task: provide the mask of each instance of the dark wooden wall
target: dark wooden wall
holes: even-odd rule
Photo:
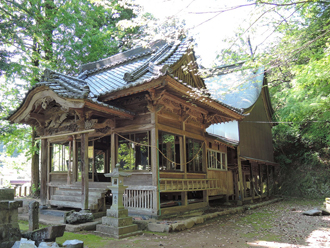
[[[270,161],[274,162],[273,151],[273,146],[272,139],[271,126],[267,117],[266,110],[264,104],[263,97],[261,93],[254,107],[250,113],[243,121],[239,122],[239,130],[240,142],[241,156],[244,156],[259,159]],[[254,121],[261,122],[266,122],[264,123],[257,123]]]

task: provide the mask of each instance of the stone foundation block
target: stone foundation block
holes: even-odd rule
[[[107,225],[113,226],[115,227],[119,227],[132,225],[132,217],[118,218],[113,218],[105,216],[103,217],[102,218],[102,224]]]

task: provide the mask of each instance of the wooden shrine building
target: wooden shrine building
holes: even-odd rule
[[[254,137],[248,137],[250,128],[247,123],[239,126],[246,131],[244,138],[234,141],[220,135],[206,131],[211,125],[236,122],[240,123],[249,118],[246,109],[232,106],[216,99],[205,93],[205,83],[197,74],[197,68],[193,51],[188,40],[170,42],[159,40],[145,48],[141,47],[95,62],[83,65],[78,76],[72,77],[46,69],[38,85],[30,89],[20,107],[8,118],[11,122],[28,124],[36,127],[38,137],[41,141],[41,204],[95,211],[103,211],[111,195],[107,187],[112,183],[103,175],[112,171],[118,162],[123,170],[131,172],[132,176],[125,180],[126,189],[124,197],[124,204],[131,214],[144,214],[152,216],[168,215],[174,213],[207,207],[211,198],[224,197],[228,200],[244,200],[247,183],[253,178],[260,181],[260,185],[253,188],[261,194],[265,194],[265,182],[273,162],[272,157],[263,157],[263,143],[263,137],[271,145],[270,126],[266,130],[269,134],[256,140],[261,145],[251,147]],[[247,149],[259,149],[255,156],[243,153]],[[269,104],[267,96],[265,100],[260,100],[260,105]],[[267,164],[256,173],[254,169],[262,164]],[[270,118],[271,112],[266,113]]]

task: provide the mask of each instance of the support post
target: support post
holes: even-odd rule
[[[244,193],[245,189],[244,188],[243,175],[241,162],[240,153],[240,146],[237,146],[237,154],[238,170],[238,175],[239,185],[240,192],[239,194],[240,198],[239,200],[238,198],[237,205],[242,205],[244,200]]]
[[[269,173],[269,168],[267,167],[269,167],[267,163],[266,168],[267,172],[266,170],[267,176],[267,198],[269,198],[270,194],[269,185],[270,187],[269,178],[270,180]]]
[[[72,171],[71,164],[72,148],[72,138],[70,138],[69,141],[69,151],[68,166],[67,182],[68,185],[71,184],[72,180],[71,182],[71,175]]]
[[[250,162],[250,193],[252,197],[251,203],[253,203],[255,198],[255,191],[254,182],[253,167],[253,163]]]
[[[159,182],[159,156],[157,148],[158,146],[158,142],[159,138],[158,137],[157,118],[157,114],[154,110],[154,112],[151,112],[151,123],[154,124],[154,128],[152,128],[150,133],[151,137],[150,136],[151,148],[151,155],[152,181],[152,185],[157,187],[157,192],[155,196],[154,194],[153,201],[153,211],[157,211],[157,214],[161,215],[160,210],[160,203]]]
[[[110,171],[112,172],[114,169],[116,165],[116,137],[114,132],[112,132],[111,135],[111,166]]]
[[[261,164],[259,164],[259,172],[260,188],[260,192],[261,190],[260,197],[261,195],[260,200],[261,201],[263,197],[263,165]]]
[[[81,136],[81,152],[82,172],[82,206],[81,208],[84,212],[84,210],[88,210],[89,192],[89,188],[88,169],[88,133],[83,133]]]
[[[40,202],[42,206],[46,206],[47,202],[47,168],[48,148],[48,144],[47,139],[42,139],[41,142],[41,176],[40,195]]]
[[[75,182],[77,181],[78,165],[78,155],[77,142],[76,137],[77,136],[73,135],[73,161],[72,170],[73,174],[72,181]]]

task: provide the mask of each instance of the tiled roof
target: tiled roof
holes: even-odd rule
[[[119,54],[113,56],[109,58],[82,66],[81,73],[78,78],[85,80],[90,88],[92,98],[102,96],[111,92],[117,91],[150,81],[156,79],[170,71],[170,67],[180,60],[187,50],[191,41],[187,40],[179,41],[168,43],[165,41],[161,40],[153,43],[147,48],[143,49],[141,47]]]

